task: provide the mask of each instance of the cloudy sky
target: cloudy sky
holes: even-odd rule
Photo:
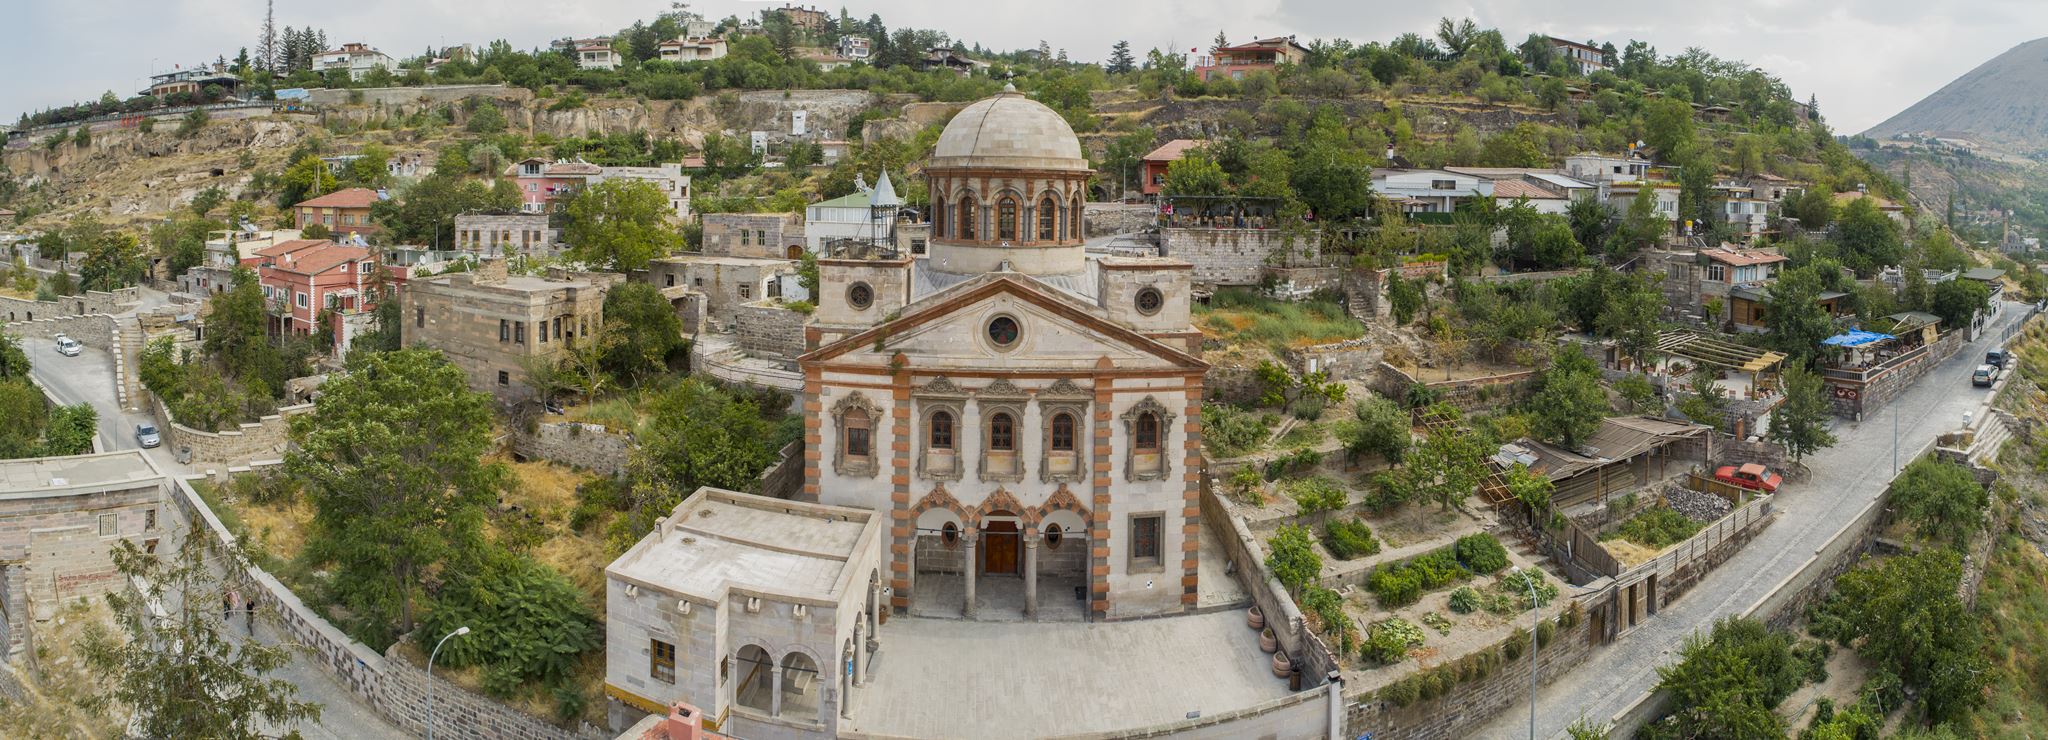
[[[1427,3],[1356,0],[860,0],[844,4],[857,18],[879,13],[887,25],[938,28],[961,40],[1001,49],[1035,47],[1041,39],[1081,60],[1100,61],[1119,38],[1139,49],[1204,46],[1222,28],[1232,40],[1274,35],[1384,41],[1406,31],[1430,32],[1438,15],[1475,17],[1482,26],[1500,28],[1513,44],[1530,32],[1604,41],[1646,40],[1668,56],[1693,45],[1756,65],[1784,79],[1800,99],[1814,94],[1837,131],[1863,131],[2011,46],[2048,32],[2048,3],[2032,0],[1730,0],[1676,3],[1609,0],[1504,0]],[[264,0],[0,0],[0,38],[17,61],[0,90],[0,120],[13,120],[17,113],[94,98],[108,88],[124,96],[140,89],[150,71],[214,58],[254,44]],[[667,0],[276,0],[277,25],[324,28],[331,42],[362,40],[397,56],[413,56],[433,44],[508,40],[516,47],[533,48],[552,38],[608,32],[668,9]],[[697,0],[692,7],[712,18],[751,14],[772,4],[734,0]]]

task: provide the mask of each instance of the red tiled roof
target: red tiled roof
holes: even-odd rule
[[[1205,141],[1186,139],[1175,139],[1164,144],[1142,157],[1143,161],[1177,161],[1184,157],[1186,151],[1207,144]]]
[[[296,207],[357,208],[367,208],[379,199],[376,191],[365,188],[348,188],[298,203]]]
[[[1789,260],[1783,254],[1755,249],[1733,248],[1725,246],[1703,250],[1702,254],[1715,261],[1732,266],[1746,266],[1784,262]]]
[[[294,254],[288,261],[280,261],[273,264],[274,269],[303,275],[318,275],[350,261],[366,260],[370,256],[368,250],[360,247],[335,245],[331,244]]]
[[[1523,180],[1501,180],[1495,182],[1494,198],[1505,201],[1521,198],[1536,199],[1563,199],[1563,196],[1555,193]]]
[[[331,240],[315,239],[302,239],[280,242],[255,252],[255,256],[262,257],[276,258],[305,249],[332,244]]]

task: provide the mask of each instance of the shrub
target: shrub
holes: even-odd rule
[[[1455,544],[1458,561],[1468,570],[1476,574],[1491,574],[1508,566],[1506,550],[1492,534],[1480,533],[1459,538]]]
[[[1319,477],[1296,480],[1289,487],[1289,493],[1296,501],[1302,515],[1314,515],[1343,508],[1347,501],[1347,495],[1343,490],[1327,479]]]
[[[1266,560],[1266,565],[1289,591],[1296,591],[1319,575],[1322,565],[1321,557],[1313,551],[1313,540],[1307,529],[1293,525],[1283,525],[1268,542],[1269,550]]]
[[[1555,638],[1557,627],[1551,620],[1540,621],[1536,633],[1536,642],[1539,647],[1547,647]]]
[[[1402,568],[1388,568],[1382,567],[1375,570],[1368,579],[1368,588],[1374,593],[1382,607],[1391,608],[1412,604],[1419,599],[1422,589],[1419,579],[1414,573]]]
[[[1239,501],[1253,506],[1262,507],[1267,503],[1264,488],[1264,480],[1256,468],[1248,465],[1237,468],[1228,479],[1228,485]]]
[[[1616,530],[1603,535],[1601,539],[1624,539],[1646,547],[1660,549],[1683,541],[1699,531],[1703,524],[1667,507],[1658,507],[1640,513],[1625,522]]]
[[[1454,544],[1416,557],[1406,562],[1379,566],[1368,579],[1367,586],[1378,598],[1382,606],[1391,608],[1413,603],[1424,593],[1468,578],[1473,574],[1458,560]]]
[[[1314,616],[1324,634],[1336,638],[1341,652],[1349,652],[1354,644],[1356,635],[1355,622],[1344,612],[1342,596],[1330,589],[1311,585],[1304,589],[1300,604],[1305,613]]]
[[[1502,651],[1505,658],[1510,661],[1517,660],[1527,651],[1530,634],[1525,628],[1516,627],[1508,639],[1503,642]]]
[[[1268,431],[1257,416],[1228,405],[1207,406],[1202,428],[1205,442],[1218,457],[1225,458],[1238,457],[1257,448],[1264,440]]]
[[[1383,698],[1397,707],[1406,707],[1417,701],[1420,697],[1420,685],[1419,676],[1411,675],[1389,685],[1380,693]]]
[[[485,690],[504,697],[523,683],[557,683],[567,678],[581,654],[602,646],[602,634],[595,615],[583,602],[581,592],[561,574],[526,557],[499,553],[482,555],[482,562],[446,571],[450,580],[436,597],[434,607],[422,621],[421,634],[445,634],[460,626],[469,626],[478,636],[449,643],[442,658],[451,666],[481,665],[485,667]]]
[[[1449,602],[1449,607],[1454,613],[1467,614],[1475,612],[1482,608],[1482,596],[1477,590],[1469,586],[1461,586],[1452,593]]]
[[[1501,577],[1495,584],[1495,588],[1500,597],[1490,608],[1496,612],[1520,611],[1546,605],[1557,596],[1558,590],[1555,585],[1533,572],[1525,570],[1510,573]],[[1532,589],[1534,594],[1532,603]]]
[[[1334,556],[1340,559],[1349,560],[1368,555],[1377,554],[1380,550],[1380,543],[1374,536],[1369,526],[1362,520],[1339,520],[1326,523],[1324,542],[1326,548]]]
[[[1397,617],[1378,622],[1370,627],[1363,642],[1362,655],[1367,660],[1384,666],[1398,663],[1406,658],[1409,650],[1424,644],[1426,636],[1420,627]]]

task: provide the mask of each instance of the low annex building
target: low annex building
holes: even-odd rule
[[[0,658],[10,658],[24,646],[30,619],[47,619],[60,604],[108,593],[122,584],[108,549],[124,538],[151,552],[162,532],[163,475],[139,449],[109,453],[0,461],[0,537],[0,633]]]
[[[885,517],[868,510],[796,502],[701,487],[658,523],[653,531],[606,568],[607,632],[605,681],[613,727],[628,725],[643,712],[666,715],[677,702],[703,708],[701,726],[741,737],[834,737],[852,687],[864,683],[884,588],[881,571]]]
[[[527,400],[533,393],[526,372],[533,362],[551,361],[584,336],[602,328],[604,295],[624,276],[600,273],[581,273],[548,278],[508,274],[504,259],[487,259],[472,272],[411,279],[401,294],[401,335],[404,346],[420,345],[439,349],[467,373],[472,388],[492,393],[505,402]]]

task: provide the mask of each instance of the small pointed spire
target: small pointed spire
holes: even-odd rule
[[[1014,93],[1018,92],[1013,83],[1006,82],[1003,89],[1003,93]]]

